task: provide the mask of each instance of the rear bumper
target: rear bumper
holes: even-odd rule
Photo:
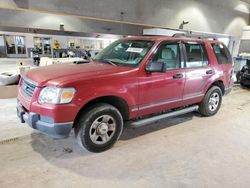
[[[231,88],[226,88],[224,94],[225,95],[229,94],[232,90],[233,87],[229,87]]]
[[[54,138],[64,138],[68,137],[70,133],[73,126],[73,122],[54,123],[54,119],[50,117],[46,116],[43,116],[36,113],[30,112],[26,112],[19,103],[18,105],[17,103],[17,115],[20,119],[22,124],[23,123],[26,123],[31,127],[40,131]]]

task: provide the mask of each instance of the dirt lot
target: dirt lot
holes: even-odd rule
[[[250,90],[235,88],[231,94],[223,98],[222,108],[216,116],[208,118],[200,117],[196,112],[184,116],[162,121],[151,125],[138,128],[126,127],[120,140],[112,149],[104,153],[94,154],[81,150],[76,143],[73,134],[70,138],[63,140],[54,140],[30,128],[25,124],[20,124],[15,113],[15,99],[0,100],[0,187],[6,188],[17,187],[88,187],[124,187],[128,188],[149,187],[247,187],[250,186]]]

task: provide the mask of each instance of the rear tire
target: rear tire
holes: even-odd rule
[[[199,113],[202,115],[207,117],[212,116],[216,114],[220,108],[222,100],[222,93],[221,89],[217,86],[212,86],[207,92],[204,97],[202,102],[199,105]]]
[[[89,108],[85,113],[81,114],[75,124],[75,134],[78,144],[86,149],[91,152],[102,152],[112,147],[119,138],[122,132],[123,128],[123,119],[121,113],[114,106],[107,104],[103,103],[99,103]]]

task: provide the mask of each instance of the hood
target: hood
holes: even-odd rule
[[[39,85],[37,86],[42,86],[48,82],[52,82],[54,86],[55,85],[59,85],[61,83],[59,82],[69,81],[72,79],[80,78],[91,79],[98,76],[119,73],[125,71],[131,70],[131,67],[120,66],[116,66],[104,63],[98,62],[89,62],[91,63],[78,64],[70,63],[66,63],[53,65],[31,69],[31,70],[27,72],[25,76],[32,81],[37,83]]]

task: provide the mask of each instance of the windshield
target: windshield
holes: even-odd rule
[[[153,45],[154,43],[153,41],[143,40],[120,40],[113,43],[103,50],[97,55],[92,59],[116,65],[120,65],[137,66],[142,60],[146,55]]]

